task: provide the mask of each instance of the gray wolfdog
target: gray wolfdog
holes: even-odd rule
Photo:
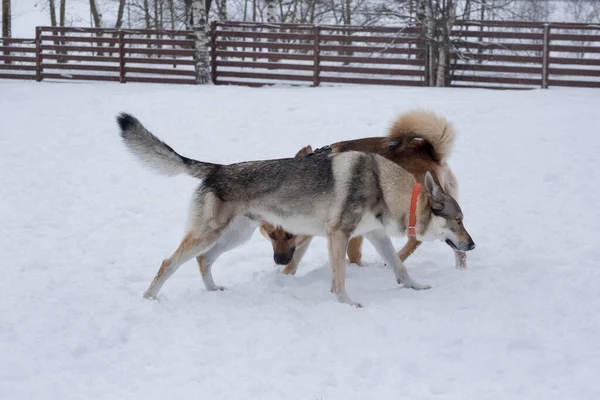
[[[269,223],[293,233],[327,237],[332,280],[331,290],[339,302],[361,306],[351,301],[345,286],[346,275],[345,254],[350,238],[357,235],[363,235],[392,269],[398,283],[416,290],[431,288],[413,280],[400,260],[388,235],[406,235],[408,231],[424,239],[438,239],[461,251],[473,250],[475,245],[463,224],[463,215],[457,202],[445,192],[434,174],[427,172],[422,188],[411,174],[393,162],[376,154],[351,151],[316,157],[254,161],[225,165],[202,162],[182,156],[151,133],[133,116],[123,113],[116,117],[125,146],[145,165],[164,175],[175,175],[183,173],[202,180],[195,192],[189,212],[187,232],[176,251],[163,262],[156,276],[143,296],[154,299],[166,281],[182,264],[199,255],[199,267],[207,290],[224,290],[215,284],[210,268],[218,256],[246,242],[261,223]]]

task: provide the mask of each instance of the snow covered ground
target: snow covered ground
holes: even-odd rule
[[[600,90],[503,91],[373,87],[315,88],[248,88],[21,82],[0,81],[0,258],[4,264],[0,281],[0,398],[10,400],[35,399],[290,399],[297,400],[410,399],[597,399],[600,395],[600,281],[598,233]],[[119,141],[115,114],[130,111],[168,143],[190,157],[222,163],[293,155],[302,145],[321,146],[338,140],[383,134],[394,116],[415,107],[430,107],[454,121],[459,135],[451,163],[460,181],[465,224],[477,244],[465,272],[455,270],[452,252],[444,243],[425,243],[406,264],[413,278],[434,287],[421,292],[400,288],[368,242],[364,247],[365,267],[349,266],[348,289],[353,299],[366,305],[362,310],[337,303],[329,292],[330,275],[324,238],[315,240],[295,277],[278,276],[269,243],[256,232],[249,244],[223,256],[213,267],[216,282],[228,287],[226,292],[206,293],[195,263],[186,263],[166,284],[156,302],[141,298],[162,260],[174,250],[182,236],[189,198],[197,182],[187,177],[163,178],[139,166]],[[405,239],[393,239],[399,248]]]

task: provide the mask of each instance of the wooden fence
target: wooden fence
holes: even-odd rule
[[[81,28],[37,27],[35,39],[2,39],[0,46],[0,61],[5,61],[0,66],[0,78],[42,80],[54,79],[61,80],[81,80],[125,82],[146,82],[195,84],[193,33],[187,31],[151,30],[126,30]]]
[[[557,23],[489,22],[484,23],[463,21],[455,26],[452,39],[453,45],[450,78],[451,86],[506,87],[525,88],[561,86],[600,88],[600,25]]]
[[[217,22],[212,27],[212,50],[213,83],[218,84],[235,84],[249,86],[259,86],[281,82],[316,86],[326,83],[376,84],[425,86],[427,70],[427,43],[420,39],[419,30],[413,27],[355,27],[244,23],[238,22]],[[526,88],[557,86],[600,87],[600,26],[587,24],[458,21],[451,33],[448,85],[457,87]]]
[[[230,22],[216,22],[211,25],[211,63],[213,84],[259,86],[281,83],[310,86],[338,84],[367,84],[425,86],[428,72],[427,55],[428,45],[416,27],[358,27]],[[194,38],[192,31],[147,30],[38,27],[34,39],[0,39],[0,78],[43,80],[89,80],[122,82],[195,83]],[[448,85],[460,87],[527,88],[563,86],[600,88],[600,25],[587,24],[459,21],[452,30],[448,74]]]

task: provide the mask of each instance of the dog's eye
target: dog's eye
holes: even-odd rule
[[[275,232],[273,232],[269,234],[270,238],[274,240],[276,240],[276,236]]]
[[[286,233],[284,237],[284,240],[287,241],[293,238],[293,235],[292,235],[288,233]]]

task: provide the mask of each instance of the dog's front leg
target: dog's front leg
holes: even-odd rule
[[[283,268],[281,272],[283,274],[290,275],[294,275],[297,271],[298,266],[300,262],[305,254],[312,240],[312,236],[305,236],[302,240],[297,246],[292,257],[292,261]]]
[[[418,283],[410,277],[404,265],[399,258],[389,237],[383,230],[376,230],[364,235],[371,243],[380,255],[392,268],[398,283],[410,288],[417,290],[429,289],[431,286]]]
[[[467,269],[467,257],[465,252],[454,250],[455,256],[455,265],[456,269],[463,270]]]
[[[403,247],[398,253],[398,256],[403,263],[422,243],[422,242],[411,236]]]
[[[361,303],[356,303],[351,301],[346,291],[345,283],[346,275],[345,254],[348,246],[349,236],[343,232],[338,230],[336,230],[328,234],[329,259],[332,272],[332,283],[331,290],[340,302],[360,307],[362,307]]]

